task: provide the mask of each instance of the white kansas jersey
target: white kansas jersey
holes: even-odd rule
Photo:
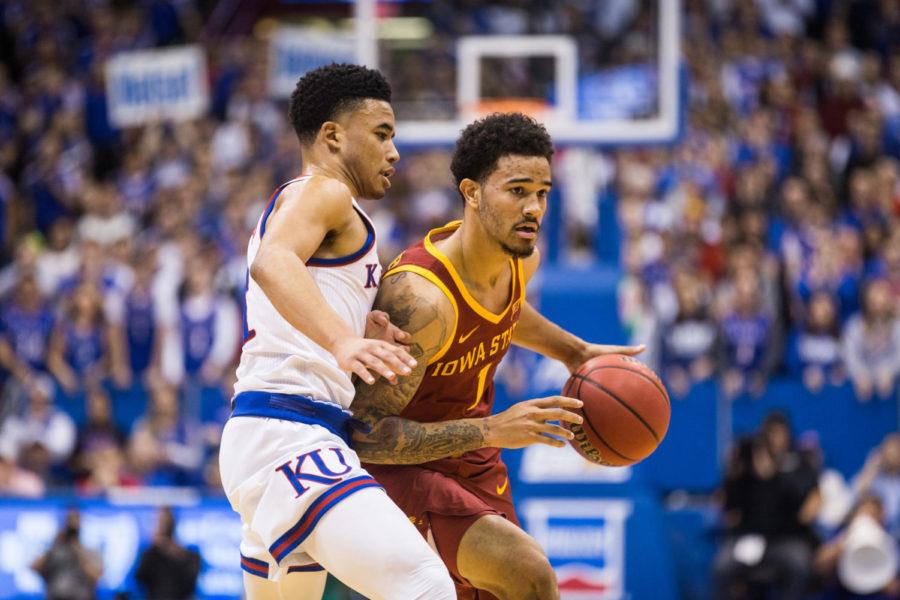
[[[306,396],[315,400],[330,402],[347,409],[352,401],[354,391],[349,372],[340,369],[333,355],[288,323],[274,307],[256,282],[249,277],[249,270],[266,230],[266,222],[281,192],[289,185],[304,185],[306,177],[286,182],[274,192],[249,241],[247,260],[248,269],[244,331],[245,337],[235,385],[235,393],[257,391]],[[374,225],[353,199],[353,207],[361,217],[368,232],[365,244],[351,255],[332,259],[309,259],[306,264],[315,283],[329,305],[360,337],[364,336],[366,317],[374,301],[381,273],[376,247]],[[296,201],[312,202],[311,197]]]

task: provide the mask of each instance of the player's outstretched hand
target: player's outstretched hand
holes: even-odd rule
[[[579,425],[583,420],[581,416],[569,410],[580,408],[583,404],[581,400],[560,396],[552,396],[520,402],[498,414],[486,418],[486,446],[504,448],[520,448],[537,443],[560,447],[565,445],[564,440],[573,439],[574,435],[571,431],[549,421],[564,421]]]
[[[411,338],[410,334],[404,331],[392,323],[389,316],[386,312],[379,310],[372,310],[367,315],[365,334],[364,338],[381,340],[392,343],[403,344],[407,344]]]
[[[335,357],[340,368],[354,373],[367,383],[372,385],[377,380],[373,374],[382,376],[391,383],[396,383],[398,375],[408,375],[416,365],[416,361],[408,352],[405,347],[379,340],[360,338],[345,338],[337,343],[332,349],[332,353]]]

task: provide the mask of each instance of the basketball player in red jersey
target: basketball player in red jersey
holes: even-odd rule
[[[419,365],[395,386],[382,379],[373,385],[358,385],[353,406],[355,415],[371,425],[370,432],[354,434],[355,448],[370,472],[436,548],[454,577],[460,599],[548,600],[560,597],[553,572],[540,546],[519,527],[511,498],[506,468],[500,459],[500,448],[518,448],[537,443],[562,447],[573,434],[550,421],[582,422],[579,416],[567,410],[581,406],[581,401],[557,396],[526,401],[492,417],[494,371],[511,343],[523,346],[565,363],[573,371],[591,357],[611,353],[637,354],[643,348],[591,345],[545,319],[525,301],[525,284],[538,267],[539,255],[535,247],[551,184],[552,141],[542,125],[521,114],[490,115],[464,129],[457,143],[451,167],[465,206],[463,220],[430,232],[423,241],[407,249],[388,267],[374,305],[411,336],[410,350]]]

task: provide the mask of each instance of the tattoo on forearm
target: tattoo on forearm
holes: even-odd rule
[[[396,417],[388,417],[380,422],[365,440],[357,440],[355,448],[362,461],[373,463],[400,464],[419,464],[481,448],[484,444],[484,429],[474,422],[421,423]]]
[[[423,359],[408,376],[399,378],[398,384],[392,385],[382,378],[372,385],[367,384],[359,379],[355,383],[356,391],[352,407],[355,417],[364,421],[373,426],[381,420],[398,415],[409,402],[414,395],[425,373],[427,365]]]
[[[401,378],[395,386],[382,379],[371,386],[357,380],[353,408],[356,417],[370,424],[373,430],[364,437],[356,436],[355,447],[362,460],[375,463],[416,464],[449,456],[482,447],[484,440],[483,427],[475,422],[419,423],[398,416],[414,396],[425,374],[428,361],[443,345],[453,325],[453,316],[445,314],[427,294],[418,293],[407,277],[409,273],[401,272],[384,281],[374,307],[388,313],[392,322],[412,335],[414,339],[408,350],[418,362],[411,374]]]

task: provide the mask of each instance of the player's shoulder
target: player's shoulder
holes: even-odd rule
[[[445,285],[434,273],[424,268],[409,264],[404,264],[387,271],[379,285],[379,298],[384,300],[417,299],[422,303],[429,303],[441,309],[453,310],[453,306],[444,289]]]
[[[403,269],[388,273],[379,284],[379,291],[375,301],[374,308],[387,312],[393,324],[411,334],[412,355],[419,360],[428,360],[451,340],[455,331],[458,317],[456,303],[438,278],[429,277],[429,271],[416,269],[412,270]]]
[[[396,271],[425,269],[426,270],[432,270],[433,265],[439,261],[425,249],[423,239],[405,249],[391,261],[385,269],[385,277]]]
[[[320,175],[313,175],[290,183],[281,191],[281,203],[285,206],[295,206],[302,210],[318,214],[324,217],[337,217],[352,214],[353,195],[348,186],[342,182],[332,178]]]

